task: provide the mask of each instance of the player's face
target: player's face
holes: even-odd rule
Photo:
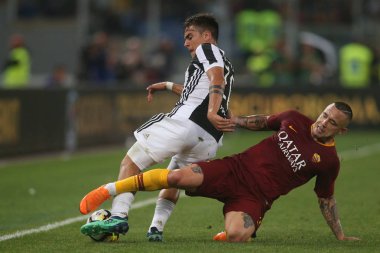
[[[187,48],[191,55],[191,57],[195,57],[195,51],[198,46],[203,43],[210,43],[210,32],[206,31],[201,32],[197,27],[193,26],[188,26],[190,27],[185,28],[184,37],[184,46]]]
[[[346,127],[349,121],[346,115],[335,107],[334,104],[330,104],[320,115],[316,121],[313,125],[311,130],[312,132],[312,136],[320,142],[327,143],[332,140],[335,135],[343,133],[347,131]]]

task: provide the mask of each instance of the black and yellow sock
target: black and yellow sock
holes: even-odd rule
[[[154,169],[149,171],[115,182],[116,192],[118,194],[125,192],[142,191],[151,191],[168,188],[167,176],[170,170],[166,169]]]

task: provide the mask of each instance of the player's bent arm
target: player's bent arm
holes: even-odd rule
[[[182,84],[177,84],[172,82],[166,81],[167,82],[162,82],[156,83],[149,85],[146,89],[148,92],[148,97],[147,95],[148,102],[151,102],[153,99],[153,93],[155,93],[157,91],[161,91],[166,90],[170,91],[179,96],[180,96],[184,87]]]
[[[238,127],[244,128],[255,131],[264,130],[268,130],[267,123],[267,121],[269,117],[268,115],[252,115],[248,116],[238,116],[233,119]]]
[[[180,96],[184,87],[182,84],[179,84],[168,81],[164,81],[166,82],[162,82],[151,84],[145,89],[151,92],[163,90],[173,91],[172,92]]]
[[[225,85],[224,74],[224,69],[221,67],[213,67],[207,71],[207,75],[210,81],[209,92],[209,101],[208,114],[214,114],[216,115],[220,107],[223,97]]]
[[[229,132],[234,131],[234,124],[231,120],[223,118],[217,114],[220,108],[223,99],[224,93],[225,84],[224,75],[224,69],[219,66],[214,66],[207,71],[207,75],[210,82],[209,89],[209,100],[207,116],[208,119],[214,127],[220,131]]]
[[[177,95],[180,96],[183,90],[184,86],[185,85],[179,84],[178,84],[171,82],[167,81],[166,83],[165,81],[165,87],[166,89],[171,91]]]
[[[359,238],[353,237],[346,237],[344,234],[340,221],[337,209],[336,202],[335,198],[332,196],[333,197],[325,198],[319,198],[318,200],[320,209],[327,223],[338,240],[359,240]]]

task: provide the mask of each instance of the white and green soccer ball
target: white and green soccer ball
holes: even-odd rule
[[[102,233],[104,234],[93,235],[89,235],[89,237],[93,240],[97,242],[114,242],[118,240],[119,236],[119,234],[115,233]],[[92,213],[88,219],[87,218],[87,223],[93,222],[95,221],[104,220],[108,219],[111,215],[111,212],[108,210],[104,209],[100,209]]]

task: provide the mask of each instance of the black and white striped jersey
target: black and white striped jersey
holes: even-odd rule
[[[210,69],[217,66],[224,68],[225,89],[220,109],[218,113],[221,117],[226,117],[228,113],[228,106],[232,87],[234,80],[234,70],[231,62],[227,59],[223,50],[212,44],[207,43],[199,45],[196,50],[196,54],[190,63],[186,71],[185,76],[184,88],[181,95],[180,99],[176,104],[172,111],[165,116],[180,119],[186,118],[191,120],[197,124],[212,135],[218,143],[223,134],[223,133],[215,129],[214,127],[207,118],[208,105],[209,101],[209,90],[210,82],[207,76],[206,72]]]

